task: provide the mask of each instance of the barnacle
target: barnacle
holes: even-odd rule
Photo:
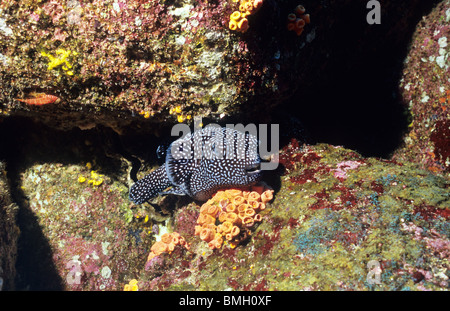
[[[258,212],[265,209],[265,203],[269,202],[273,197],[273,190],[266,187],[255,186],[249,191],[244,191],[237,189],[231,189],[217,192],[213,197],[201,206],[199,215],[195,229],[195,235],[199,236],[201,240],[205,241],[211,249],[220,248],[224,241],[224,237],[232,248],[250,236],[250,231],[255,224],[262,221],[262,217]]]

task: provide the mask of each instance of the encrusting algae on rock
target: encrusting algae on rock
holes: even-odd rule
[[[223,191],[219,191],[209,200],[201,206],[199,215],[195,229],[195,235],[199,235],[200,239],[208,243],[209,248],[214,249],[220,248],[224,242],[224,239],[230,243],[231,247],[235,247],[241,242],[247,239],[251,233],[251,229],[256,223],[261,222],[262,218],[259,212],[265,209],[265,204],[273,199],[273,190],[263,186],[253,186],[250,191],[244,191],[236,189],[231,189]]]

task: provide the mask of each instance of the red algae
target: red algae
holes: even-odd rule
[[[450,217],[450,208],[444,208],[444,209],[433,207],[435,206],[419,206],[421,207],[416,207],[414,210],[414,214],[418,214],[423,218],[426,220],[435,219],[438,217],[442,217],[449,221]]]
[[[316,171],[315,169],[304,169],[301,175],[290,177],[290,181],[294,183],[301,184],[303,184],[307,182],[317,182],[317,180],[314,176],[314,175]]]
[[[440,120],[436,122],[435,127],[430,136],[430,140],[434,144],[435,150],[434,148],[434,153],[436,156],[436,160],[440,161],[443,165],[450,157],[450,122],[447,118],[447,120]]]

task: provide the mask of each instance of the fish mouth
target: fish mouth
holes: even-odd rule
[[[245,171],[248,176],[253,176],[261,173],[262,171],[260,165],[260,163],[257,163],[249,165],[244,168]]]

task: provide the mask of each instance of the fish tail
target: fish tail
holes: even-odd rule
[[[164,165],[150,173],[143,178],[139,180],[131,186],[129,193],[129,199],[136,204],[141,204],[156,196],[158,194],[170,186],[171,184],[166,172],[165,166]]]

